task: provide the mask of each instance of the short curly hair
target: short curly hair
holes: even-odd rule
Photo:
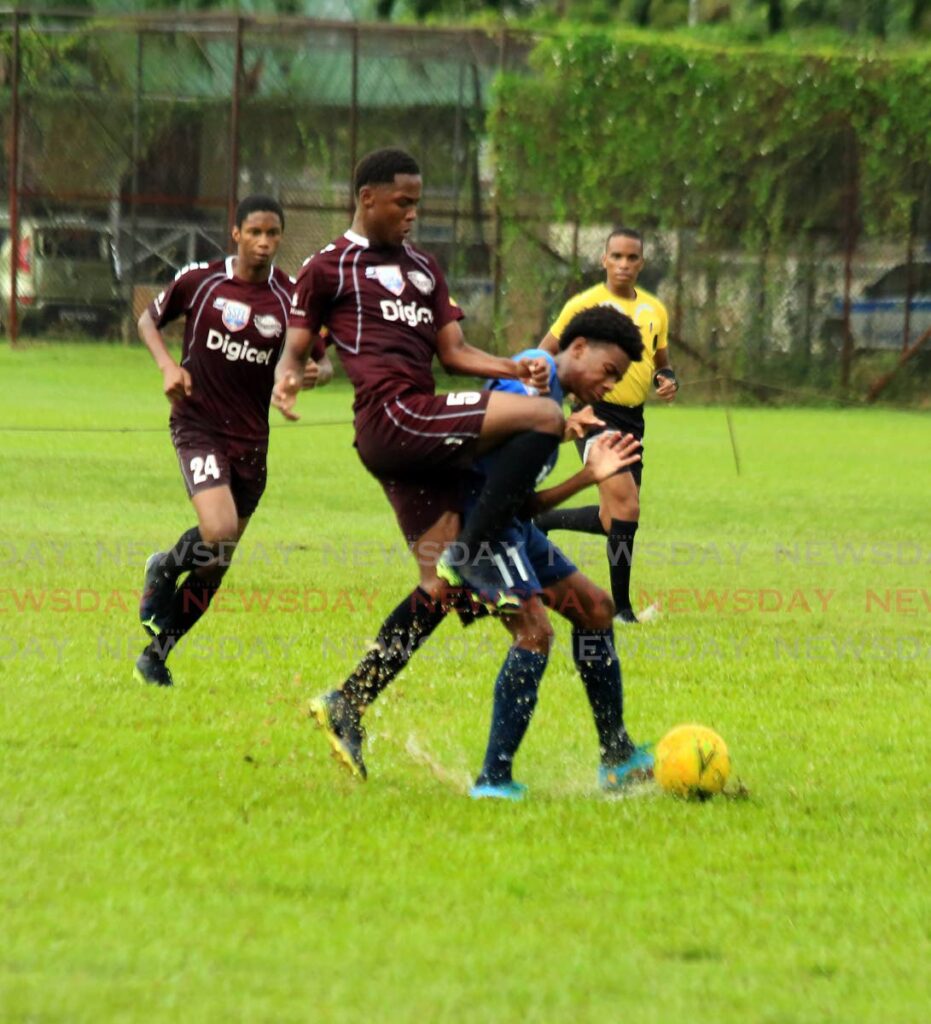
[[[566,350],[576,338],[582,337],[591,343],[611,344],[617,346],[634,362],[641,361],[644,347],[639,329],[632,319],[612,305],[607,304],[588,308],[574,315],[564,329],[559,342],[560,350]]]
[[[357,197],[361,188],[367,185],[388,184],[393,183],[395,176],[399,174],[419,175],[421,172],[418,164],[414,157],[404,150],[397,148],[383,148],[369,153],[360,160],[356,166],[354,174],[354,192]]]
[[[252,212],[269,212],[278,215],[283,231],[285,224],[285,218],[282,206],[276,199],[265,195],[249,195],[239,202],[235,212],[234,222],[236,227],[241,228],[245,220]]]

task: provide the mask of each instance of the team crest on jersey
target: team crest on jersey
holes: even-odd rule
[[[395,296],[401,296],[406,286],[399,265],[382,265],[380,266],[366,268],[366,278],[375,279],[387,290]]]
[[[264,338],[269,339],[279,337],[282,331],[282,325],[279,319],[272,315],[260,315],[256,314],[254,318],[255,327],[260,335]]]
[[[407,273],[408,278],[415,287],[424,295],[428,295],[434,290],[434,282],[428,275],[418,270],[412,270]]]
[[[243,303],[231,300],[227,300],[224,305],[221,318],[224,325],[229,331],[234,332],[242,330],[248,325],[251,314],[251,307]]]

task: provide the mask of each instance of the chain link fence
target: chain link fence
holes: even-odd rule
[[[688,388],[681,397],[717,401],[893,400],[928,406],[931,396],[931,238],[873,238],[859,249],[844,248],[842,234],[807,237],[769,249],[750,247],[738,236],[729,247],[703,238],[697,231],[635,225],[644,232],[646,264],[639,283],[665,301],[670,317],[670,343],[674,362]],[[503,272],[499,324],[510,348],[542,338],[568,297],[605,279],[600,258],[613,223],[589,224],[505,219],[502,252]],[[620,215],[614,224],[628,223]]]
[[[288,224],[278,263],[294,274],[305,257],[347,228],[352,209],[351,171],[359,156],[381,145],[399,144],[417,154],[427,185],[417,228],[418,243],[437,255],[466,314],[470,340],[483,347],[511,350],[539,341],[567,296],[601,278],[600,255],[610,223],[556,222],[535,201],[531,180],[518,208],[503,209],[495,187],[485,120],[498,71],[527,71],[533,39],[525,34],[188,14],[97,17],[17,11],[0,14],[0,184],[7,198],[0,220],[0,322],[9,338],[42,330],[57,336],[134,339],[134,321],[154,293],[184,264],[229,252],[229,226],[237,200],[252,192],[271,193],[283,203]],[[859,246],[849,227],[857,215],[839,203],[837,220],[802,238],[749,248],[742,235],[710,241],[686,225],[645,225],[648,262],[642,281],[669,306],[674,361],[698,398],[772,398],[836,392],[926,401],[931,377],[931,281],[931,171],[924,167],[925,188],[908,238],[873,238]],[[623,222],[623,189],[617,203],[617,222]]]

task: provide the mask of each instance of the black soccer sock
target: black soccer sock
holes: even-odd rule
[[[482,769],[476,785],[500,785],[512,781],[512,763],[529,725],[537,702],[538,688],[549,657],[545,654],[512,646],[495,682],[491,728]]]
[[[204,579],[195,572],[191,572],[176,590],[173,596],[168,622],[165,628],[146,648],[146,652],[163,661],[165,660],[183,636],[190,631],[204,613],[221,585],[224,573],[215,569]]]
[[[203,541],[199,528],[195,526],[184,532],[173,547],[162,554],[158,567],[166,581],[175,582],[183,573],[204,565],[216,557],[217,551],[223,545],[213,546]]]
[[[600,519],[599,506],[586,506],[584,507],[564,509],[560,508],[551,509],[535,517],[533,521],[536,526],[545,533],[558,529],[602,535],[606,534]]]
[[[372,703],[406,665],[418,648],[432,633],[446,615],[447,609],[419,586],[407,596],[390,614],[383,623],[373,646],[340,688],[343,693],[360,714]]]
[[[513,436],[496,449],[493,464],[473,510],[458,539],[472,557],[482,543],[494,539],[519,509],[527,496],[533,489],[540,471],[559,443],[558,436],[534,431],[526,431]]]
[[[635,621],[629,592],[635,535],[638,527],[638,522],[612,519],[607,542],[607,548],[612,596],[617,614]]]
[[[573,658],[586,690],[598,735],[602,765],[616,766],[628,758],[634,751],[634,745],[625,728],[623,716],[623,692],[620,659],[614,646],[613,629],[588,630],[574,629],[572,639]]]

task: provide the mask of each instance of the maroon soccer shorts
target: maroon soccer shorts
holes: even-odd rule
[[[227,486],[231,491],[238,515],[242,519],[251,516],[258,505],[266,485],[267,471],[267,443],[250,442],[221,437],[199,428],[183,424],[172,424],[171,435],[189,497],[218,486]]]
[[[470,468],[475,461],[477,444],[491,391],[461,391],[437,395],[409,393],[389,400],[357,430],[356,447],[365,466],[381,482],[407,540],[411,542],[422,536],[444,511],[460,511]]]

